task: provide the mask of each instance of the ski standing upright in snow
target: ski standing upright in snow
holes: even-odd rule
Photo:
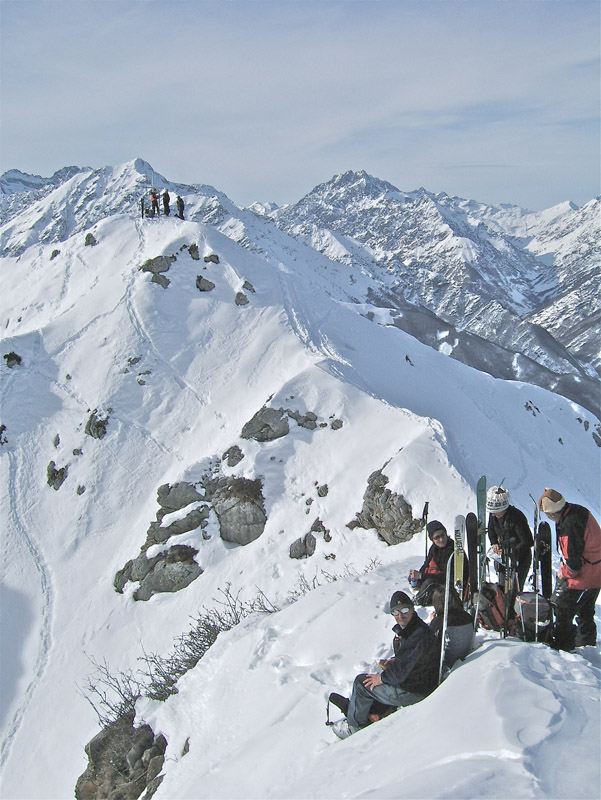
[[[466,521],[464,515],[458,515],[455,517],[454,530],[454,585],[462,601],[464,597],[464,577],[465,539]]]
[[[466,515],[466,531],[469,571],[469,593],[468,604],[472,610],[477,600],[478,586],[479,551],[478,542],[479,526],[477,516],[472,511]]]
[[[478,565],[477,592],[475,602],[474,625],[476,630],[478,626],[478,617],[481,593],[485,575],[487,562],[486,521],[486,503],[487,481],[486,476],[481,476],[478,481],[476,490],[477,498],[478,540],[478,557],[477,561]]]

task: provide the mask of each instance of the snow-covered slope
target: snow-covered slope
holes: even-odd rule
[[[530,359],[527,380],[555,390],[598,410],[597,382],[600,365],[597,343],[601,332],[597,275],[601,258],[598,199],[579,210],[569,203],[537,214],[515,207],[496,208],[423,189],[407,194],[362,172],[347,172],[319,186],[296,204],[272,211],[270,215],[282,229],[331,257],[374,276],[370,297],[375,302],[405,311],[408,303],[413,307],[411,327],[406,326],[401,315],[397,324],[432,345],[432,324],[427,315],[415,316],[424,308],[437,316],[439,325],[454,324],[459,344],[452,356],[499,377],[525,378],[513,357]],[[472,339],[465,343],[466,334],[476,335],[489,346]]]
[[[395,325],[395,311],[368,302],[371,275],[308,247],[253,211],[238,209],[211,188],[185,193],[188,219],[139,220],[137,171],[126,164],[112,171],[122,182],[117,196],[95,175],[90,200],[61,227],[48,209],[60,193],[85,196],[78,172],[43,200],[37,199],[3,227],[5,255],[0,316],[4,355],[14,351],[23,361],[10,369],[1,359],[3,442],[0,448],[2,536],[2,796],[8,798],[68,797],[87,762],[83,746],[98,731],[95,714],[81,693],[93,659],[116,670],[136,669],[143,652],[166,654],[202,607],[210,607],[225,585],[250,597],[259,589],[283,607],[277,614],[250,618],[221,638],[195,669],[183,678],[180,693],[160,706],[141,702],[138,713],[168,738],[170,748],[158,797],[414,796],[415,781],[428,781],[427,797],[479,796],[484,786],[492,797],[508,796],[502,774],[509,774],[517,796],[546,796],[561,753],[580,758],[581,739],[571,735],[577,714],[593,743],[596,702],[590,687],[599,678],[598,650],[565,656],[514,642],[488,642],[425,703],[342,744],[323,726],[325,697],[330,690],[346,690],[353,676],[388,649],[390,623],[383,610],[392,589],[407,588],[406,571],[422,561],[423,538],[389,548],[373,531],[347,527],[360,509],[369,474],[383,468],[392,491],[404,495],[418,518],[426,500],[432,516],[451,526],[454,515],[473,509],[476,478],[504,479],[516,504],[530,514],[530,496],[551,485],[599,514],[597,419],[583,408],[536,385],[493,379],[420,342]],[[173,538],[195,548],[203,574],[181,591],[135,602],[131,582],[120,595],[112,588],[115,573],[138,553],[157,511],[157,488],[168,482],[198,482],[207,474],[262,479],[267,522],[262,536],[244,547],[223,542],[213,512],[207,528]],[[314,431],[292,423],[289,435],[267,443],[241,438],[242,427],[263,405],[317,415]],[[316,552],[309,559],[290,559],[289,548],[319,517],[332,539],[318,533]],[[174,255],[165,289],[139,268],[147,259]],[[468,688],[489,710],[455,735]],[[95,409],[109,420],[104,439],[86,436],[85,423]],[[423,774],[434,719],[440,741],[433,773]],[[287,600],[300,579],[322,586],[292,605]],[[46,483],[49,462],[69,470],[57,491]],[[521,703],[499,710],[505,685],[517,687]],[[221,457],[233,444],[241,447],[244,459],[231,468]],[[556,783],[559,797],[575,797],[571,783]],[[198,275],[216,284],[211,292],[196,289]],[[459,750],[470,775],[451,765]],[[581,779],[587,791],[597,778],[594,770]],[[404,762],[393,760],[400,744],[408,748]],[[190,754],[182,760],[180,745],[190,737]],[[97,245],[85,246],[85,232],[93,232]],[[236,304],[238,292],[246,294],[247,305]],[[220,263],[202,260],[217,253]]]

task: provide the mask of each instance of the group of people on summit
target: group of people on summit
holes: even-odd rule
[[[150,190],[150,205],[146,206],[146,198],[143,196],[140,200],[141,217],[152,217],[161,215],[159,201],[160,194],[154,188]],[[162,194],[163,216],[170,216],[171,211],[170,206],[171,198],[169,192],[165,189]],[[174,215],[183,220],[184,218],[184,202],[181,196],[177,195],[176,201],[177,213]]]
[[[441,521],[433,520],[427,524],[427,533],[432,543],[422,566],[409,572],[409,581],[416,594],[413,598],[405,591],[395,591],[390,602],[390,612],[394,618],[393,658],[380,662],[381,672],[359,675],[355,678],[350,699],[332,692],[328,701],[343,711],[345,718],[333,724],[334,732],[342,739],[398,708],[420,702],[438,686],[442,639],[442,621],[445,598],[448,593],[447,643],[443,655],[448,667],[472,651],[474,639],[474,618],[465,609],[461,598],[452,586],[446,586],[446,569],[455,545]],[[559,491],[546,488],[538,501],[538,509],[555,524],[557,550],[562,560],[550,600],[556,617],[550,644],[554,649],[571,651],[577,646],[596,645],[595,605],[601,586],[601,528],[588,508],[567,501]],[[523,590],[532,562],[533,535],[525,515],[509,502],[509,491],[496,485],[487,491],[488,534],[493,553],[503,556],[503,565],[511,557],[515,574],[516,593]],[[428,625],[415,610],[416,604],[435,607]]]

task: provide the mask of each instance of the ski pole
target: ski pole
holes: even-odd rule
[[[429,547],[428,546],[429,539],[428,538],[427,523],[429,504],[426,500],[423,510],[422,515],[422,520],[424,524],[425,538],[425,555],[427,559]]]

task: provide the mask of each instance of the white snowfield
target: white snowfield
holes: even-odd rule
[[[169,740],[159,800],[186,798],[591,798],[599,796],[599,647],[570,654],[481,634],[478,648],[428,699],[340,742],[324,724],[328,692],[347,693],[356,673],[370,669],[390,650],[392,618],[384,612],[392,591],[407,588],[407,571],[423,562],[424,537],[390,548],[371,531],[346,527],[360,510],[369,475],[383,468],[392,491],[402,493],[419,518],[424,504],[450,529],[455,515],[475,509],[474,486],[482,473],[510,489],[512,501],[531,518],[535,498],[549,485],[599,514],[599,449],[591,434],[599,421],[572,402],[535,386],[494,379],[417,342],[362,299],[362,277],[282,234],[251,252],[211,226],[172,218],[140,221],[134,203],[131,213],[112,215],[92,226],[98,245],[86,248],[81,230],[62,243],[33,244],[18,257],[3,258],[0,315],[3,355],[15,351],[23,362],[10,370],[1,358],[3,444],[0,448],[0,505],[2,518],[1,611],[0,796],[5,799],[56,800],[73,796],[75,782],[88,763],[83,747],[99,730],[94,711],[82,695],[92,658],[116,671],[136,669],[143,652],[167,655],[194,615],[212,606],[226,584],[251,599],[259,588],[283,608],[277,614],[252,616],[220,638],[194,670],[180,680],[179,693],[164,703],[139,701],[137,715]],[[212,513],[206,540],[198,529],[168,542],[195,546],[203,574],[182,591],[135,602],[135,583],[116,594],[113,575],[139,552],[157,512],[156,489],[165,482],[198,481],[210,471],[262,479],[268,522],[261,537],[244,548],[224,543]],[[267,444],[239,438],[242,427],[265,404],[318,415],[314,432],[293,424],[287,436]],[[318,538],[315,555],[300,561],[289,558],[289,547],[319,516],[333,539]],[[137,269],[146,259],[175,254],[166,290]],[[102,441],[85,436],[84,427],[93,409],[110,418]],[[57,492],[46,481],[49,462],[68,467],[68,477]],[[295,603],[286,601],[302,577],[322,584]],[[18,220],[20,235],[48,220],[39,210]],[[235,443],[245,454],[238,466],[228,468],[221,455]],[[200,293],[194,285],[198,274],[216,283],[213,291]],[[246,281],[253,285],[244,308],[233,302]],[[358,574],[330,582],[324,574],[342,576],[348,566]],[[199,262],[182,245],[199,244]],[[202,262],[208,253],[218,253],[220,264]]]
[[[377,670],[377,660],[390,655],[393,618],[384,611],[385,601],[398,584],[397,564],[363,577],[327,585],[274,615],[252,620],[222,636],[195,670],[181,680],[180,694],[164,703],[146,701],[138,705],[139,715],[168,738],[166,778],[155,796],[158,800],[172,798],[504,798],[595,798],[600,784],[599,654],[596,648],[583,648],[579,654],[557,653],[544,645],[499,639],[497,634],[478,633],[477,649],[422,703],[404,709],[342,742],[324,725],[329,691],[348,692],[355,673]],[[340,718],[340,712],[331,706],[332,719]],[[181,756],[187,738],[190,752]]]

